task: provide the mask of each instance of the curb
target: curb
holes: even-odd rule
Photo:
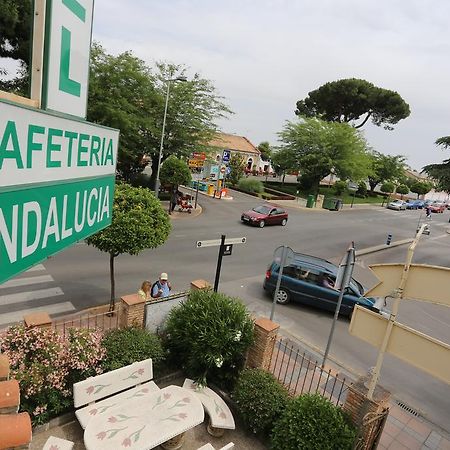
[[[355,252],[355,256],[360,256],[369,254],[373,253],[387,249],[403,245],[413,242],[414,238],[409,238],[407,239],[391,242],[391,245],[383,244],[377,246],[369,247],[364,249],[358,250]]]

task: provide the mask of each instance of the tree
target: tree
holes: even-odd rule
[[[445,159],[442,163],[438,164],[431,164],[424,167],[423,170],[425,172],[432,178],[436,181],[436,189],[450,193],[450,159]],[[450,136],[447,136],[439,138],[434,143],[446,149],[450,149]]]
[[[257,148],[261,153],[261,159],[264,161],[270,161],[272,153],[272,151],[269,142],[265,141],[259,144]]]
[[[155,248],[163,244],[168,238],[171,228],[170,220],[153,193],[147,189],[134,187],[124,183],[116,184],[113,209],[112,222],[110,226],[87,238],[86,242],[100,250],[109,254],[110,266],[111,293],[110,302],[110,311],[115,310],[115,285],[114,262],[115,258],[124,253],[135,255],[146,249]]]
[[[404,195],[408,194],[410,190],[408,186],[404,184],[402,184],[398,186],[396,190],[397,193],[401,194],[401,199],[403,199],[403,195]]]
[[[371,118],[373,125],[382,126],[386,129],[393,130],[392,126],[410,115],[410,107],[397,92],[377,87],[365,80],[352,78],[329,82],[309,93],[305,99],[297,101],[295,114],[308,117],[316,117],[326,121],[337,122],[352,122],[360,120],[362,121],[354,127],[360,128]]]
[[[295,154],[289,149],[285,148],[281,148],[276,151],[272,156],[272,165],[277,175],[282,176],[282,184],[284,184],[286,172],[290,170],[295,170],[298,166],[297,162],[295,158]]]
[[[369,170],[369,159],[367,153],[367,144],[362,134],[346,123],[338,123],[326,122],[319,119],[312,118],[308,119],[301,119],[295,122],[287,122],[283,129],[279,134],[281,140],[284,144],[285,154],[289,154],[294,166],[301,171],[301,184],[307,179],[312,190],[317,192],[320,181],[333,170],[337,177],[344,180],[350,179],[358,181],[367,177]]]
[[[241,178],[243,177],[245,170],[245,166],[244,157],[235,153],[231,155],[229,164],[230,172],[228,176],[229,181],[232,186],[236,186]]]
[[[432,188],[433,187],[431,183],[423,181],[415,181],[410,187],[411,192],[416,193],[418,198],[419,198],[419,196],[427,194]]]
[[[183,66],[158,63],[153,70],[148,67],[129,51],[116,56],[108,55],[101,46],[94,44],[91,54],[91,67],[88,112],[88,120],[121,129],[121,137],[119,145],[118,175],[128,181],[137,173],[141,172],[150,160],[152,169],[151,184],[155,182],[158,163],[167,87],[167,80],[184,75],[187,69]],[[225,105],[210,81],[196,74],[187,82],[171,82],[169,100],[165,126],[162,161],[173,154],[179,157],[188,156],[194,151],[199,151],[217,132],[216,119],[224,117],[231,112]]]
[[[406,157],[399,155],[394,156],[386,155],[375,151],[370,154],[371,166],[368,180],[371,192],[374,192],[375,187],[379,184],[388,181],[397,181],[404,177],[405,163]]]
[[[165,161],[161,168],[160,173],[160,178],[162,183],[170,184],[177,187],[180,185],[189,185],[191,178],[191,172],[186,162],[181,160],[175,156],[171,154]]]
[[[395,189],[395,187],[394,183],[390,182],[384,182],[380,188],[381,192],[386,193],[390,195]]]
[[[18,76],[11,80],[0,80],[0,89],[13,92],[24,95],[27,93],[29,80],[27,67],[29,63],[32,27],[31,21],[33,16],[33,0],[0,0],[0,31],[0,58],[10,58],[19,61],[20,69]],[[0,68],[0,75],[7,75],[6,70]]]

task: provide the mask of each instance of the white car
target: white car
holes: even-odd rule
[[[402,200],[397,200],[390,202],[387,206],[388,209],[396,210],[400,211],[401,210],[406,210],[407,208],[407,202],[406,202]]]

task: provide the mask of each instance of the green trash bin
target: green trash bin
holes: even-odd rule
[[[309,196],[308,194],[306,205],[307,208],[313,208],[314,206],[315,200],[315,196],[310,194]]]
[[[331,210],[334,209],[335,205],[335,199],[331,197],[327,197],[326,199],[325,197],[322,207],[325,209]]]

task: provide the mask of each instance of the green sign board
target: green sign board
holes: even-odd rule
[[[106,227],[111,223],[115,181],[114,174],[102,177],[86,178],[78,181],[62,182],[54,184],[29,186],[13,191],[0,192],[0,283],[23,271],[72,244]]]

